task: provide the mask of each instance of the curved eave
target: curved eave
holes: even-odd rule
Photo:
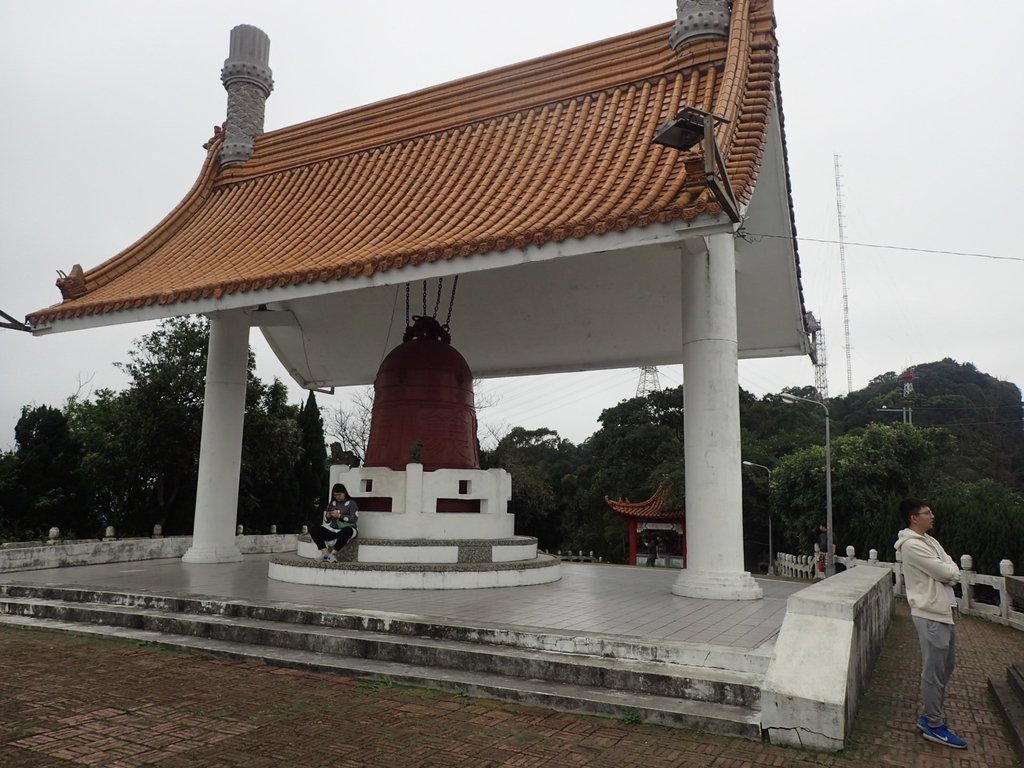
[[[683,520],[686,512],[680,511],[669,511],[663,510],[664,501],[670,488],[666,486],[659,486],[648,500],[640,502],[632,502],[624,500],[613,500],[605,495],[605,501],[610,509],[621,516],[632,519],[641,519],[651,521],[670,521]]]
[[[85,274],[85,294],[27,316],[36,329],[63,320],[158,308],[167,316],[194,312],[189,303],[252,294],[251,305],[261,304],[260,291],[361,278],[454,258],[501,252],[722,214],[702,178],[703,160],[698,150],[681,155],[650,142],[658,126],[685,102],[723,115],[730,121],[719,128],[718,139],[739,202],[749,203],[764,152],[766,125],[775,95],[776,47],[770,1],[735,0],[729,41],[700,41],[673,54],[666,44],[667,24],[259,136],[253,157],[241,166],[217,170],[215,142],[192,191],[155,229],[125,251]]]

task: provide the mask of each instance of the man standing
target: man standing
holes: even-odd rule
[[[918,718],[918,725],[925,739],[959,749],[966,749],[967,743],[948,728],[944,718],[943,705],[946,685],[953,671],[955,662],[955,641],[952,606],[956,605],[952,585],[959,581],[960,571],[936,539],[926,533],[934,526],[935,516],[926,501],[909,497],[902,501],[899,508],[901,518],[907,527],[899,532],[895,548],[902,556],[907,599],[920,642],[922,658],[921,693],[925,713]]]
[[[648,534],[647,555],[647,561],[646,565],[649,567],[655,567],[658,553],[658,537],[651,533]]]

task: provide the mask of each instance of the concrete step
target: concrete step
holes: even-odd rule
[[[327,655],[426,666],[533,679],[635,693],[708,702],[758,709],[760,700],[759,680],[752,674],[690,666],[531,650],[434,637],[398,636],[380,632],[232,616],[200,614],[112,604],[4,597],[0,599],[0,613],[76,623],[98,624],[253,645],[313,652]]]
[[[1015,692],[1017,698],[1024,702],[1024,661],[1019,661],[1011,664],[1007,670],[1007,682]]]
[[[247,601],[118,590],[103,590],[66,585],[48,585],[1,583],[0,597],[27,598],[68,602],[114,605],[169,612],[254,619],[297,625],[332,627],[401,636],[463,641],[480,645],[508,646],[524,651],[546,651],[563,654],[694,667],[708,670],[707,674],[714,675],[719,671],[740,673],[742,680],[760,684],[771,660],[771,649],[735,649],[725,646],[663,641],[647,642],[640,639],[596,634],[579,635],[511,626],[477,626],[404,614],[400,615],[363,610],[326,610],[300,605]]]
[[[212,655],[344,675],[385,684],[414,685],[478,697],[502,699],[569,712],[630,719],[673,727],[691,728],[761,740],[760,713],[753,708],[653,694],[465,669],[391,661],[386,659],[339,656],[315,650],[271,646],[205,636],[196,636],[134,626],[131,617],[136,616],[139,624],[146,624],[147,611],[113,610],[107,606],[91,616],[80,614],[83,618],[97,618],[104,612],[108,618],[127,618],[125,625],[98,624],[79,620],[65,620],[18,614],[16,609],[34,601],[4,600],[0,623],[17,626],[112,637],[189,649]],[[237,620],[223,617],[203,617],[206,626],[227,625]],[[340,630],[316,630],[330,635]]]
[[[998,707],[1003,713],[1009,726],[1012,742],[1020,759],[1024,762],[1024,662],[1015,662],[1008,667],[1005,679],[989,678],[989,686],[996,699]]]

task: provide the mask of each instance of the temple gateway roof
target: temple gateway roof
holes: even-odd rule
[[[64,301],[27,315],[36,333],[235,308],[260,306],[263,331],[296,380],[308,386],[369,382],[383,354],[400,339],[405,283],[461,275],[452,323],[454,341],[480,376],[678,362],[679,332],[665,329],[665,318],[679,319],[677,290],[667,289],[678,272],[678,245],[693,228],[725,219],[705,181],[700,147],[683,153],[650,142],[657,128],[686,103],[724,117],[716,136],[748,226],[788,237],[793,234],[777,82],[777,53],[771,0],[733,0],[728,37],[698,40],[672,51],[668,23],[257,136],[248,161],[222,167],[217,156],[224,138],[219,130],[210,141],[197,181],[179,205],[139,241],[95,268],[73,270],[63,284]],[[801,354],[807,350],[795,247],[789,240],[774,241],[738,252],[741,356]],[[338,318],[359,319],[346,328],[346,366],[336,365]],[[496,351],[494,333],[524,337]],[[617,331],[630,324],[629,340]]]
[[[617,514],[628,519],[651,521],[668,521],[685,520],[685,510],[664,510],[664,502],[671,487],[659,485],[649,499],[639,502],[631,502],[627,500],[613,500],[605,495],[605,501],[609,508]]]

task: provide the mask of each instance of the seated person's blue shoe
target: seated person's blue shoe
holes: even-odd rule
[[[922,733],[925,739],[957,749],[966,749],[967,745],[966,741],[961,738],[949,729],[948,724],[943,724],[937,727],[932,727],[928,725],[926,721],[922,722],[923,718],[919,722],[919,727],[923,724]]]

